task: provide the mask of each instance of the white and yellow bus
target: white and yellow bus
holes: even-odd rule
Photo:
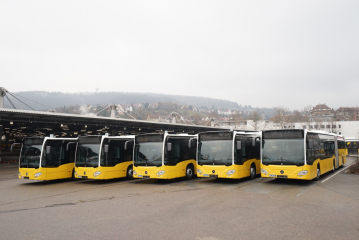
[[[197,168],[197,176],[200,177],[228,178],[237,179],[248,177],[252,180],[258,174],[260,174],[260,162],[261,140],[261,132],[249,132],[227,131],[220,131],[216,132],[203,132],[198,134],[198,145]]]
[[[64,138],[42,137],[28,137],[23,139],[19,163],[19,172],[18,176],[20,179],[43,180],[50,180],[70,178],[74,178],[74,163],[77,138]]]
[[[134,163],[134,178],[170,179],[184,177],[187,179],[193,178],[197,169],[196,166],[196,157],[197,135],[180,134],[169,134],[166,132],[163,134],[141,134],[136,136],[135,140]]]
[[[357,138],[349,137],[345,139],[346,147],[347,147],[347,151],[346,155],[359,155],[359,139]]]
[[[344,138],[335,134],[322,131],[311,131],[295,129],[289,129],[285,130],[267,130],[262,133],[263,138],[261,164],[261,177],[278,178],[298,179],[309,180],[318,180],[322,174],[332,171],[346,163],[345,146]]]
[[[105,180],[125,177],[132,180],[133,172],[132,164],[133,162],[133,153],[134,137],[133,135],[123,136],[113,136],[115,137],[104,135],[103,136],[97,135],[91,136],[80,136],[78,139],[78,143],[76,152],[75,171],[75,177],[83,179],[92,179]]]

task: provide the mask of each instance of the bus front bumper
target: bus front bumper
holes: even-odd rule
[[[36,168],[38,169],[32,168],[19,168],[18,178],[21,179],[39,180],[40,181],[46,180],[46,172],[41,170],[43,169],[41,168]]]
[[[218,178],[222,178],[239,179],[245,177],[247,172],[250,170],[246,169],[244,168],[246,167],[239,165],[224,166],[222,165],[198,165],[197,168],[197,177]]]
[[[170,179],[174,178],[170,173],[166,167],[166,166],[157,167],[153,166],[134,166],[133,169],[133,177],[136,178],[143,178],[162,179]]]
[[[265,165],[261,164],[261,177],[266,178],[274,178],[295,179],[310,180],[313,178],[310,173],[311,173],[311,171],[308,165],[302,166],[297,166],[277,165]]]

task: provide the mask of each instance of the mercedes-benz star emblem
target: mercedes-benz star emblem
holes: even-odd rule
[[[84,175],[86,175],[86,172],[84,172]]]
[[[212,173],[215,173],[215,170],[212,170]]]
[[[282,170],[279,172],[282,174],[284,174],[284,171]]]
[[[145,171],[145,175],[146,174],[149,172]]]
[[[28,175],[27,171],[26,173],[26,177]]]

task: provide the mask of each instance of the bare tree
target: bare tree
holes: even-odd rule
[[[304,107],[302,111],[303,119],[303,121],[306,125],[308,130],[310,130],[311,123],[310,120],[311,110],[313,109],[312,105],[307,105],[309,106]]]
[[[291,117],[290,111],[289,109],[282,106],[279,106],[274,108],[274,114],[272,118],[272,121],[279,124],[280,128],[281,129],[283,129],[285,125],[286,126],[288,122],[290,122],[292,115]]]
[[[249,115],[248,120],[252,120],[253,121],[249,122],[252,126],[254,130],[260,130],[258,129],[259,127],[259,123],[262,119],[263,121],[263,113],[258,109],[260,108],[257,108],[252,111],[251,111]]]

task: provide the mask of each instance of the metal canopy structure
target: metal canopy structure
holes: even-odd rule
[[[2,134],[7,135],[6,139],[21,139],[27,136],[49,136],[51,133],[58,137],[75,137],[85,135],[102,135],[107,133],[113,136],[157,132],[166,131],[174,133],[196,133],[204,131],[209,131],[224,130],[223,128],[194,125],[176,124],[171,123],[155,122],[115,118],[93,116],[69,114],[36,111],[32,111],[0,108],[0,130],[2,127]]]

